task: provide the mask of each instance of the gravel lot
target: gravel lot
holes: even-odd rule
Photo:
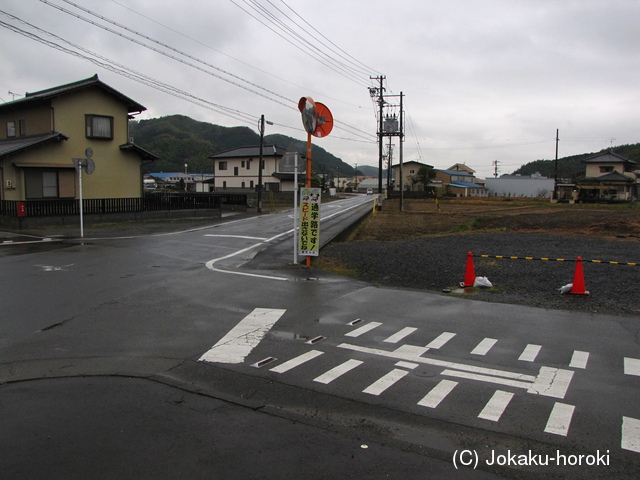
[[[523,233],[502,232],[498,233],[471,233],[430,236],[407,240],[385,241],[356,241],[330,244],[321,253],[329,264],[340,265],[354,271],[357,278],[379,285],[441,292],[447,288],[455,288],[464,280],[467,252],[471,251],[474,255],[475,275],[489,278],[495,288],[488,290],[473,289],[473,293],[463,294],[478,300],[566,310],[630,316],[640,316],[640,266],[601,264],[583,261],[585,287],[592,294],[588,297],[559,294],[559,287],[572,282],[576,267],[575,261],[564,262],[554,261],[476,258],[475,255],[494,255],[575,260],[579,255],[585,260],[595,260],[640,263],[640,241],[636,238],[625,239],[539,233]]]

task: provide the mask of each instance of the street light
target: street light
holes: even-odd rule
[[[262,114],[259,123],[260,141],[259,154],[258,177],[258,192],[257,209],[257,213],[262,213],[262,180],[263,158],[264,131],[265,129],[265,118]],[[267,121],[266,120],[266,124],[273,125],[273,122]]]

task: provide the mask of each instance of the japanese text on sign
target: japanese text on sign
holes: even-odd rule
[[[319,256],[319,236],[320,216],[321,190],[318,188],[303,188],[301,192],[300,207],[300,217],[299,254],[309,256]]]

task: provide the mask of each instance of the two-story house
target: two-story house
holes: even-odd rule
[[[131,116],[144,111],[145,107],[102,82],[95,76],[87,79],[37,92],[27,93],[24,97],[0,105],[0,160],[1,200],[16,201],[74,199],[79,198],[79,179],[73,158],[85,158],[87,149],[91,149],[95,170],[83,176],[83,199],[140,198],[143,194],[142,164],[158,158],[154,155],[133,144],[129,137],[128,121]]]
[[[259,180],[259,172],[260,146],[244,146],[209,156],[214,162],[215,192],[228,191],[256,191]],[[294,191],[294,173],[282,172],[280,168],[280,161],[287,151],[285,148],[270,144],[263,145],[262,176],[263,191]],[[300,171],[298,180],[302,183],[304,171]]]
[[[399,191],[401,182],[403,190],[408,191],[416,189],[422,190],[422,186],[418,186],[415,181],[416,176],[420,168],[424,166],[429,168],[433,168],[433,166],[417,161],[402,162],[402,175],[400,172],[400,164],[393,165],[392,168],[394,184],[393,190]]]
[[[580,192],[580,197],[585,199],[594,198],[600,198],[610,200],[632,201],[638,198],[640,193],[640,168],[636,162],[609,151],[605,151],[582,160],[586,167],[584,178],[578,181],[576,187]]]

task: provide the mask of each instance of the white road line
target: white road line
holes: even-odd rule
[[[478,416],[480,418],[496,422],[499,420],[512,399],[515,393],[497,390]]]
[[[484,338],[471,352],[471,354],[478,355],[486,355],[490,349],[494,346],[498,339],[488,338]]]
[[[389,343],[396,343],[403,339],[412,333],[417,330],[417,328],[411,327],[405,327],[393,335],[384,340],[384,342]]]
[[[624,449],[640,453],[640,420],[638,419],[623,416],[622,423],[622,429],[621,448]]]
[[[327,384],[364,363],[363,361],[351,359],[335,367],[314,379],[314,381],[320,383]]]
[[[588,361],[589,356],[589,352],[575,350],[573,353],[571,361],[568,367],[575,368],[585,369]]]
[[[237,238],[254,240],[263,241],[268,240],[266,239],[268,238],[264,237],[244,236],[238,235],[208,234],[203,235],[206,237],[212,237],[233,238]]]
[[[371,322],[360,327],[355,330],[352,331],[345,334],[345,336],[352,337],[357,337],[362,335],[376,328],[383,324],[380,322]]]
[[[528,393],[561,399],[565,396],[573,376],[574,372],[557,368],[541,366],[537,376],[520,373],[488,368],[441,360],[436,358],[422,357],[419,352],[414,351],[417,347],[409,349],[398,348],[394,351],[387,351],[380,349],[365,347],[357,345],[342,343],[337,347],[354,351],[421,364],[427,364],[457,371],[469,372],[480,375],[473,376],[473,380],[485,381],[493,383],[502,383],[494,377],[517,380],[513,384],[518,387],[527,388]],[[402,347],[412,347],[406,345]]]
[[[312,351],[307,352],[277,366],[269,370],[276,373],[283,373],[288,371],[323,354],[323,352],[315,350],[310,350]]]
[[[444,332],[426,346],[428,348],[438,349],[442,347],[444,345],[452,338],[457,334],[449,332],[448,332]]]
[[[518,359],[522,361],[533,362],[537,356],[542,346],[533,344],[528,344]]]
[[[242,363],[249,354],[259,343],[266,334],[286,311],[282,309],[274,309],[256,308],[242,320],[198,360],[201,361],[223,363]]]
[[[450,376],[458,378],[462,378],[479,381],[527,389],[531,388],[531,383],[504,378],[473,373],[455,370],[445,369],[442,373],[443,376]]]
[[[405,370],[394,369],[363,390],[363,393],[374,395],[379,395],[398,381],[408,374],[409,372]]]
[[[418,405],[427,407],[432,408],[436,408],[447,395],[457,386],[458,382],[447,380],[441,380],[423,399],[418,402]]]
[[[573,371],[542,366],[535,381],[528,390],[528,393],[538,394],[555,398],[563,399],[567,391],[574,374]]]
[[[418,367],[420,365],[415,363],[402,361],[398,361],[395,365],[399,367],[410,369],[414,369]]]
[[[572,417],[576,406],[556,402],[550,415],[544,431],[547,433],[563,436],[567,436]]]
[[[627,357],[624,357],[624,374],[638,376],[640,376],[640,359],[631,358]]]

